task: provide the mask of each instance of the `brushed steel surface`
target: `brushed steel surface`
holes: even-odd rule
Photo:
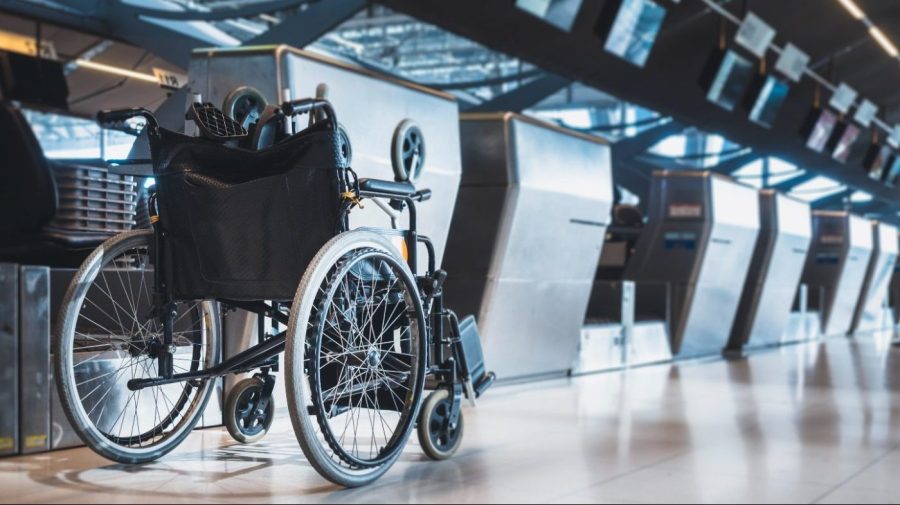
[[[861,217],[841,211],[813,211],[814,238],[804,271],[803,282],[821,291],[821,300],[815,300],[822,318],[822,330],[825,335],[846,335],[850,330],[873,248],[873,236],[869,221]]]
[[[590,291],[611,210],[612,188],[609,147],[604,142],[515,114],[463,114],[461,125],[464,167],[462,188],[454,217],[445,265],[450,274],[446,287],[447,305],[465,313],[476,313],[484,344],[486,364],[502,379],[565,372],[574,366]]]
[[[25,454],[50,450],[50,271],[48,267],[32,266],[21,266],[19,277],[20,284],[19,297],[19,421],[20,429],[19,452]]]
[[[761,190],[760,195],[760,216],[761,230],[731,335],[729,349],[736,350],[744,346],[757,347],[776,345],[782,343],[812,238],[811,209],[807,203],[770,190]]]
[[[289,88],[293,98],[313,97],[320,83],[328,84],[328,98],[335,108],[339,120],[349,134],[353,152],[351,165],[361,178],[395,179],[391,158],[392,137],[397,126],[406,119],[412,119],[420,126],[426,145],[425,163],[421,175],[414,183],[419,188],[431,188],[433,193],[432,199],[418,206],[418,230],[434,240],[439,266],[442,257],[457,195],[461,171],[458,106],[454,97],[410,83],[383,76],[318,54],[283,46],[270,46],[251,49],[204,50],[195,52],[189,67],[189,80],[192,91],[201,93],[204,99],[220,106],[231,90],[242,85],[252,86],[261,92],[270,104],[280,103],[281,88]],[[390,227],[390,220],[374,205],[366,205],[364,209],[355,209],[351,214],[351,227],[373,226]],[[426,266],[422,257],[420,269]]]
[[[7,263],[0,263],[0,403],[3,407],[3,414],[0,418],[0,455],[18,454],[19,415],[18,411],[19,401],[19,351],[19,312],[19,265]]]
[[[871,222],[873,235],[874,249],[869,263],[854,320],[853,331],[870,331],[884,329],[885,320],[883,308],[887,302],[889,286],[898,257],[898,229],[892,225],[875,221]]]

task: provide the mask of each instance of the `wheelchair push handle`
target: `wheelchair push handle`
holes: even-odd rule
[[[144,117],[147,122],[147,126],[154,128],[158,128],[158,123],[152,112],[145,108],[135,107],[136,108],[105,110],[99,111],[96,115],[96,121],[101,127],[119,130],[129,133],[135,133],[135,129],[126,125],[126,121],[138,117]]]
[[[324,111],[329,120],[336,129],[337,127],[337,120],[335,112],[330,103],[326,100],[318,98],[306,98],[304,99],[294,100],[283,103],[281,107],[282,111],[286,116],[291,117],[319,111]]]

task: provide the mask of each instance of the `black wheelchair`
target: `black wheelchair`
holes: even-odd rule
[[[471,317],[461,320],[442,304],[442,290],[447,273],[436,268],[433,243],[416,229],[416,205],[432,195],[406,182],[358,179],[349,164],[350,145],[329,102],[318,98],[283,103],[272,124],[280,125],[266,146],[247,144],[247,139],[260,137],[209,104],[194,102],[187,114],[201,134],[189,136],[160,127],[151,112],[140,108],[98,112],[98,121],[107,127],[143,129],[149,138],[156,188],[149,197],[152,229],[131,231],[111,238],[90,255],[71,282],[62,306],[53,345],[55,378],[63,407],[73,427],[92,450],[119,463],[136,464],[157,460],[180,444],[203,416],[218,379],[231,374],[254,373],[229,390],[223,417],[231,434],[242,443],[261,439],[275,415],[272,394],[282,351],[290,417],[304,455],[323,477],[345,487],[371,484],[397,461],[415,427],[425,454],[434,459],[447,459],[459,448],[463,432],[462,403],[466,397],[473,402],[493,383],[494,375],[485,369],[476,325]],[[221,359],[221,313],[240,308],[272,321],[282,332],[260,332],[259,343],[227,359]],[[350,229],[348,214],[365,201],[409,215],[409,229],[398,229],[394,218],[390,229]],[[308,113],[310,125],[295,134],[291,125]],[[421,251],[428,272],[416,274]]]

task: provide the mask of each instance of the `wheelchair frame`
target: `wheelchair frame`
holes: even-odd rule
[[[434,375],[441,386],[451,385],[461,388],[465,381],[466,393],[473,401],[475,396],[467,370],[459,338],[445,339],[444,322],[457,330],[459,322],[454,312],[444,309],[441,285],[446,274],[436,270],[435,246],[428,237],[417,232],[415,200],[410,196],[401,196],[384,192],[359,190],[360,198],[383,198],[402,203],[409,212],[409,228],[404,230],[372,229],[376,233],[391,235],[401,232],[408,251],[407,262],[424,295],[423,304],[427,325],[427,375]],[[169,292],[165,283],[165,266],[161,254],[165,238],[159,226],[154,225],[154,245],[152,254],[154,266],[154,314],[163,320],[164,339],[158,352],[159,378],[133,379],[128,382],[129,389],[136,390],[186,381],[211,379],[260,369],[267,370],[277,366],[276,357],[285,350],[287,330],[265,339],[261,333],[259,343],[206,370],[176,374],[173,370],[170,351],[174,324],[178,312],[172,309],[176,301]],[[257,314],[260,318],[268,317],[281,324],[288,325],[288,315],[280,310],[282,303],[261,301],[247,302],[223,299],[216,299],[222,304]],[[419,244],[425,245],[428,257],[428,271],[423,277],[417,274]],[[448,346],[451,353],[447,357]]]

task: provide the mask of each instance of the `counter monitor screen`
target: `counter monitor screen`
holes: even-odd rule
[[[853,145],[860,135],[861,130],[858,126],[848,123],[843,129],[832,151],[832,158],[842,163],[846,162],[850,154]]]
[[[604,50],[640,67],[644,67],[658,35],[666,14],[666,9],[652,0],[622,0],[615,15],[604,46]]]
[[[772,127],[779,111],[786,99],[790,88],[787,82],[783,80],[770,75],[766,77],[763,85],[752,106],[750,114],[750,120],[758,124],[767,128]]]
[[[838,118],[836,114],[827,109],[822,109],[819,113],[811,130],[807,139],[806,146],[811,149],[817,152],[822,152],[825,148],[828,141],[837,123]]]
[[[582,0],[516,0],[516,7],[531,14],[560,29],[569,32],[574,23],[582,3]]]
[[[885,180],[888,184],[892,186],[896,186],[899,181],[900,183],[900,156],[895,156],[892,161],[886,174]]]
[[[870,178],[876,180],[885,180],[887,175],[886,171],[891,165],[892,148],[890,146],[873,143],[867,151],[864,160],[864,166]]]
[[[749,60],[741,56],[732,50],[726,50],[719,66],[713,78],[707,94],[707,99],[725,109],[731,111],[741,102],[751,83],[755,73],[755,65]]]

